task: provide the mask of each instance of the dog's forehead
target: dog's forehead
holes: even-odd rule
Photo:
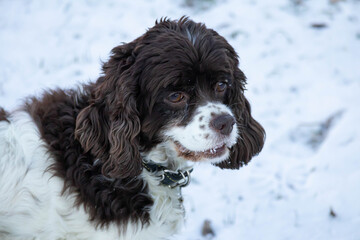
[[[172,22],[165,25],[158,25],[148,31],[141,40],[141,47],[137,53],[138,68],[141,72],[139,81],[142,94],[154,97],[165,89],[179,91],[183,90],[187,91],[193,88],[198,88],[199,85],[206,88],[216,81],[230,79],[237,64],[237,57],[232,47],[228,44],[226,40],[211,29],[207,29],[204,25],[199,25],[191,23],[185,26]]]
[[[232,72],[231,61],[223,49],[217,49],[212,52],[207,52],[204,54],[198,49],[198,55],[202,57],[192,58],[186,53],[194,49],[185,48],[177,51],[170,51],[162,55],[161,61],[156,61],[157,56],[153,61],[149,61],[150,65],[144,66],[142,76],[144,76],[142,84],[147,91],[155,91],[162,88],[192,87],[199,84],[205,86],[212,83],[220,78],[231,78]]]
[[[235,57],[236,58],[234,50],[226,40],[211,29],[207,29],[204,25],[197,25],[197,24],[185,26],[172,23],[176,26],[169,27],[168,25],[164,26],[156,26],[148,31],[142,38],[142,46],[141,51],[143,51],[146,58],[153,59],[149,62],[160,64],[172,64],[174,69],[181,68],[190,68],[193,70],[208,71],[209,66],[213,68],[219,67],[225,65],[229,65],[229,58]]]

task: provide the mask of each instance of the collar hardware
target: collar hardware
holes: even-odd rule
[[[160,176],[160,183],[169,187],[170,188],[180,187],[184,187],[188,185],[191,181],[191,175],[190,175],[193,170],[192,168],[185,170],[179,170],[175,171],[168,169],[165,167],[157,164],[153,162],[143,162],[143,165],[146,170],[153,173],[157,173],[157,172],[161,173]]]

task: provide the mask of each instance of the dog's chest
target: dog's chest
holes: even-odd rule
[[[69,204],[64,204],[64,208],[58,212],[66,213],[67,219],[63,219],[67,223],[62,223],[70,228],[65,231],[71,234],[66,235],[70,239],[107,239],[130,240],[146,240],[165,239],[179,232],[184,222],[184,208],[182,202],[182,198],[179,187],[175,188],[170,188],[166,186],[159,184],[159,179],[144,169],[140,177],[143,177],[148,186],[149,192],[154,202],[151,208],[148,210],[150,214],[150,221],[148,225],[142,226],[140,222],[130,222],[125,226],[110,224],[108,228],[102,229],[95,229],[92,223],[87,220],[87,215],[81,208],[76,210]],[[72,215],[70,219],[68,215]]]
[[[166,186],[159,184],[159,179],[144,169],[141,175],[147,184],[149,191],[154,203],[150,209],[146,209],[150,212],[150,221],[148,225],[142,226],[140,222],[128,222],[125,227],[114,224],[110,224],[106,229],[96,229],[92,223],[88,221],[88,217],[82,208],[75,209],[68,199],[61,197],[62,204],[59,204],[60,208],[57,209],[61,216],[66,216],[66,218],[59,217],[64,221],[62,225],[66,226],[67,238],[72,239],[105,239],[132,240],[146,240],[165,239],[179,232],[184,222],[184,208],[182,202],[182,198],[179,187],[175,188],[170,188]]]
[[[155,177],[150,173],[143,169],[142,177],[146,180],[149,188],[149,194],[152,196],[154,203],[150,211],[150,223],[147,229],[143,229],[143,233],[140,233],[138,239],[161,239],[172,235],[179,232],[184,222],[184,217],[185,213],[182,201],[181,190],[179,187],[173,188],[159,184],[158,178]]]

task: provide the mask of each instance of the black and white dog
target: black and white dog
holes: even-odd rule
[[[177,21],[162,19],[143,35],[130,43],[115,47],[109,60],[103,66],[103,73],[96,82],[84,85],[74,90],[56,90],[45,92],[41,98],[29,98],[22,108],[10,113],[0,109],[0,239],[95,239],[148,240],[165,239],[178,231],[182,225],[184,214],[180,188],[189,183],[192,162],[208,162],[221,168],[239,169],[263,148],[265,132],[261,125],[252,118],[249,103],[244,96],[245,75],[238,67],[237,54],[224,38],[214,31],[183,17]]]

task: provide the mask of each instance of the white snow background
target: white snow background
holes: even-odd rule
[[[186,15],[216,30],[232,44],[240,56],[240,67],[248,77],[246,97],[251,101],[254,117],[265,127],[267,134],[264,150],[246,166],[238,171],[224,170],[205,164],[199,166],[194,170],[192,184],[183,190],[188,218],[183,231],[173,239],[197,240],[208,239],[220,240],[263,239],[269,240],[296,239],[342,239],[351,240],[360,239],[360,28],[360,0],[339,1],[333,0],[274,0],[270,1],[250,0],[176,0],[172,1],[160,0],[151,1],[141,0],[126,1],[68,0],[59,1],[41,0],[0,0],[0,105],[9,111],[21,104],[23,97],[41,93],[42,89],[58,87],[73,87],[78,83],[96,79],[100,73],[101,61],[106,61],[111,49],[122,42],[128,42],[141,35],[161,17],[168,16],[173,19]],[[201,228],[205,219],[210,220],[215,236],[202,237]]]

